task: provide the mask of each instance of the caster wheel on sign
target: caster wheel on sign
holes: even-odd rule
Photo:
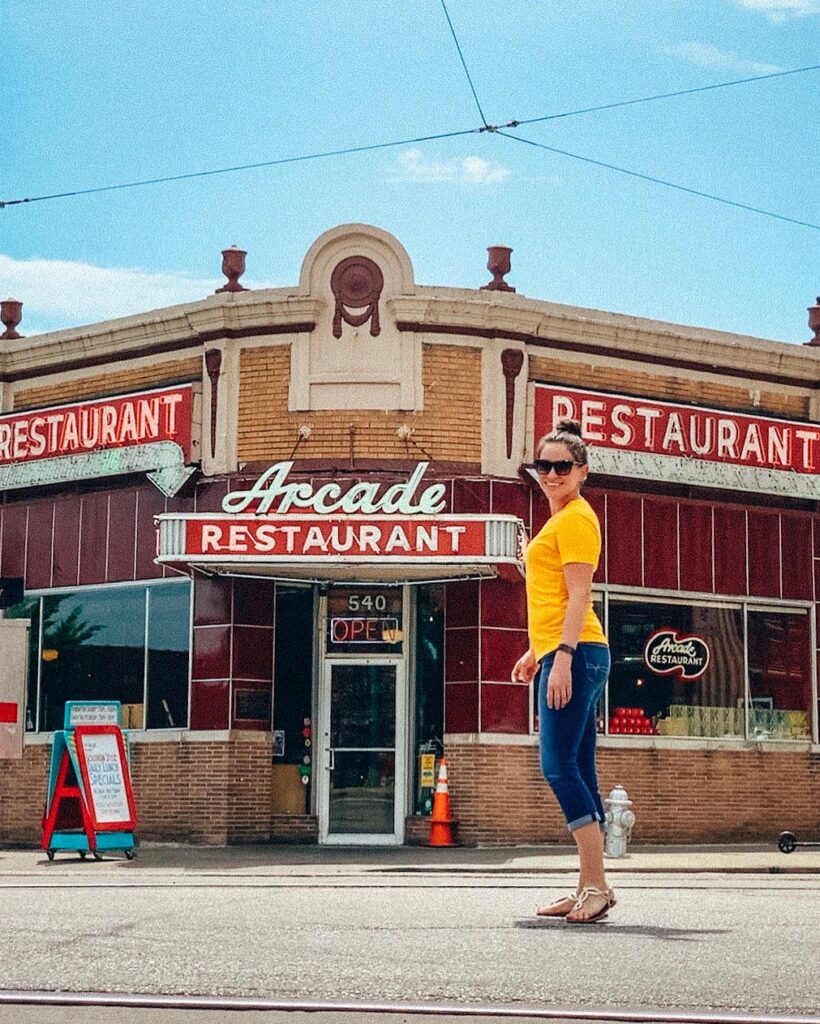
[[[84,861],[87,857],[88,851],[81,850],[80,849],[79,854],[80,859]]]
[[[53,861],[54,859],[55,854],[53,850],[49,849],[46,852],[47,857],[49,861]]]
[[[790,832],[786,831],[781,833],[778,840],[778,847],[780,851],[786,854],[793,852],[797,845],[796,836]]]
[[[97,861],[101,861],[103,859],[103,855],[97,851],[93,851],[93,855],[95,860]]]
[[[135,859],[137,853],[133,850],[126,850],[125,853],[126,858],[130,861]]]

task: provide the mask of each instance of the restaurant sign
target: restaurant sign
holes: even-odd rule
[[[680,635],[675,629],[666,628],[655,631],[647,640],[644,649],[644,660],[647,667],[656,675],[677,675],[682,681],[694,681],[704,675],[710,662],[710,650],[705,641],[694,635]]]
[[[513,561],[519,521],[513,516],[422,516],[403,519],[383,515],[317,516],[304,515],[244,516],[182,514],[157,517],[160,529],[159,562],[183,558],[188,562],[256,561],[339,560],[349,562],[379,560],[406,562],[428,559],[459,561],[510,554]]]
[[[0,489],[11,489],[131,473],[146,472],[159,489],[168,495],[176,493],[192,472],[194,403],[193,385],[174,387],[54,407],[10,413],[0,416]]]
[[[590,459],[592,470],[600,473],[712,487],[743,490],[816,499],[820,491],[820,424],[791,421],[543,384],[535,384],[534,440],[549,432],[560,418],[579,420],[583,436],[592,449]]]
[[[316,487],[311,481],[290,479],[293,461],[283,461],[270,466],[254,483],[226,494],[221,513],[166,514],[155,517],[159,530],[157,563],[211,572],[239,572],[294,575],[302,567],[309,578],[339,578],[345,566],[359,566],[361,578],[371,581],[385,568],[384,579],[442,578],[450,573],[486,575],[496,563],[518,563],[519,518],[507,515],[444,515],[446,483],[425,484],[423,478],[429,463],[419,462],[406,480],[387,484],[382,481],[357,481],[347,485],[329,481]],[[396,574],[391,566],[405,567]]]

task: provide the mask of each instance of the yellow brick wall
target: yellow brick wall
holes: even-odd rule
[[[749,388],[692,379],[685,376],[656,375],[630,370],[573,363],[547,357],[535,356],[529,360],[529,376],[531,380],[541,380],[597,390],[604,390],[664,400],[681,401],[704,406],[747,410],[753,413],[766,413],[787,417],[808,418],[809,397],[784,393],[760,384],[760,404],[754,405]]]
[[[240,363],[240,398],[238,428],[238,457],[240,462],[289,458],[296,442],[298,426],[306,424],[312,429],[311,437],[300,445],[294,459],[350,458],[350,424],[355,425],[355,456],[361,459],[424,459],[426,451],[433,460],[480,463],[481,454],[481,350],[461,346],[423,345],[424,410],[418,413],[397,411],[361,410],[289,412],[287,406],[290,371],[290,346],[244,349]],[[398,439],[397,428],[405,423],[414,430],[413,438],[418,447]]]
[[[198,356],[192,358],[162,362],[153,365],[127,369],[90,376],[84,376],[57,384],[52,384],[17,392],[14,397],[14,409],[18,410],[56,405],[79,400],[121,394],[179,383],[200,380],[202,375],[202,359]]]

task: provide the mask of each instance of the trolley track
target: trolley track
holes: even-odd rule
[[[659,1008],[603,1008],[485,1004],[459,1004],[448,1002],[386,1002],[303,999],[275,999],[255,997],[107,992],[64,992],[0,990],[0,1014],[3,1007],[55,1007],[139,1011],[186,1011],[194,1016],[197,1012],[213,1014],[238,1014],[272,1015],[310,1014],[317,1024],[326,1014],[328,1020],[343,1020],[350,1016],[366,1024],[375,1024],[380,1018],[388,1021],[402,1014],[404,1018],[429,1019],[450,1018],[455,1021],[491,1021],[501,1023],[507,1021],[544,1021],[607,1024],[749,1024],[820,1024],[820,1016],[787,1014],[728,1012],[712,1010],[673,1011]],[[138,1015],[128,1018],[138,1022],[142,1018]]]

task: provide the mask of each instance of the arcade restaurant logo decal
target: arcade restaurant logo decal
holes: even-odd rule
[[[663,628],[652,633],[645,644],[644,659],[646,665],[655,675],[678,675],[679,679],[686,681],[693,681],[703,676],[708,668],[710,657],[709,647],[704,640],[694,635],[686,636],[671,628]]]

